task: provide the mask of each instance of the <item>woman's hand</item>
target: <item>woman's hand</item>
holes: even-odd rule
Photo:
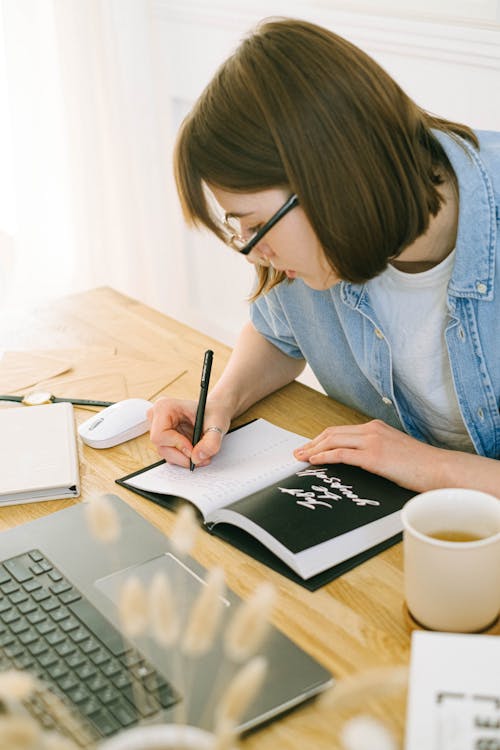
[[[165,397],[159,399],[147,413],[150,424],[150,439],[155,446],[159,455],[168,462],[189,468],[190,459],[198,466],[205,466],[220,449],[223,437],[230,425],[230,417],[224,408],[207,400],[204,422],[204,433],[196,446],[191,445],[197,408],[197,401],[175,399]],[[212,430],[205,432],[209,427],[219,427],[222,433]]]
[[[360,425],[347,425],[327,428],[322,433],[294,452],[295,457],[302,461],[308,461],[312,464],[343,463],[358,466],[364,469],[387,478],[407,488],[421,492],[441,486],[442,463],[450,451],[428,445],[378,420],[374,420]]]

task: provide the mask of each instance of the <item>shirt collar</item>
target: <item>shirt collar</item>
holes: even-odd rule
[[[494,277],[496,250],[496,208],[493,187],[487,171],[478,151],[472,144],[461,137],[434,130],[433,132],[445,151],[456,175],[459,188],[459,216],[454,267],[448,289],[451,295],[488,300],[494,297]],[[341,298],[348,305],[354,308],[360,303],[363,295],[364,285],[341,282]]]
[[[496,246],[496,210],[494,193],[492,183],[477,149],[469,142],[457,136],[453,137],[440,131],[433,132],[445,150],[457,178],[459,189],[459,215],[455,262],[449,286],[449,294],[488,300],[493,299]]]

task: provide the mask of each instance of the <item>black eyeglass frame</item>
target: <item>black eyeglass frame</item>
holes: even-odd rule
[[[282,206],[272,216],[250,239],[240,250],[237,246],[230,244],[236,240],[237,235],[233,234],[229,243],[238,253],[245,256],[249,254],[253,249],[274,226],[281,219],[300,203],[297,194],[292,194]]]

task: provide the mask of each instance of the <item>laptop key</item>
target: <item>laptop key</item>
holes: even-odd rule
[[[93,633],[111,652],[115,656],[119,656],[125,653],[130,647],[124,641],[123,637],[105,617],[89,602],[82,599],[80,601],[68,604],[68,608],[80,621],[84,622]]]
[[[81,599],[81,595],[73,589],[60,594],[59,597],[60,601],[65,604],[68,605]]]
[[[25,564],[23,556],[20,556],[4,562],[4,566],[9,573],[19,582],[21,583],[34,577],[29,568],[29,564]]]
[[[63,620],[69,616],[70,614],[69,610],[65,606],[61,606],[57,609],[51,610],[50,615],[52,619],[56,622]]]
[[[50,586],[50,590],[53,594],[57,596],[68,591],[72,589],[72,585],[63,580],[58,581],[60,582],[54,584]],[[49,575],[53,575],[53,572],[50,574]]]
[[[14,634],[8,631],[6,631],[0,635],[0,649],[4,648],[5,647],[16,640]]]
[[[50,619],[46,619],[34,625],[40,635],[45,635],[52,632],[56,629],[56,625]]]
[[[64,657],[64,659],[67,665],[71,670],[75,670],[85,664],[86,660],[85,656],[78,651],[76,651],[71,654]]]
[[[50,649],[44,653],[44,654],[40,655],[37,661],[42,667],[46,669],[56,663],[59,659],[56,653]]]
[[[57,680],[62,677],[68,673],[68,668],[62,660],[60,660],[47,669],[47,672],[53,680]]]
[[[4,569],[2,565],[0,565],[0,586],[10,580],[11,578],[10,574]]]
[[[64,641],[66,637],[64,633],[59,630],[54,630],[46,635],[45,637],[47,641],[50,645],[55,646]]]
[[[110,712],[105,709],[100,709],[89,717],[91,722],[93,723],[98,731],[105,736],[109,736],[117,732],[120,726],[116,719],[112,716]]]
[[[28,595],[24,590],[20,589],[15,592],[11,594],[10,593],[9,599],[12,604],[19,604],[22,602],[26,601],[28,599]]]
[[[122,672],[122,668],[119,662],[115,659],[111,659],[110,661],[105,664],[101,666],[101,671],[108,677],[112,677]]]
[[[23,602],[17,606],[20,613],[25,614],[36,611],[38,608],[37,603],[35,602],[30,599],[30,600]]]
[[[9,581],[1,585],[0,587],[2,591],[5,595],[8,595],[14,593],[14,592],[19,590],[19,585],[15,582],[11,580],[9,580]]]
[[[0,614],[0,616],[4,623],[7,624],[11,623],[20,618],[20,613],[13,607],[9,610]]]
[[[23,654],[24,648],[19,642],[14,642],[3,648],[4,653],[9,659],[13,659]]]
[[[13,659],[14,666],[20,670],[29,670],[35,662],[34,658],[27,652],[23,650],[23,653]]]
[[[44,570],[38,562],[33,564],[35,565],[30,566],[30,571],[35,575],[40,575],[45,572],[44,571]]]
[[[119,696],[118,692],[112,685],[108,685],[98,692],[97,695],[103,704],[107,704],[111,703],[116,700]]]
[[[85,661],[76,671],[81,680],[88,680],[93,677],[97,674],[97,669],[89,662]]]
[[[90,691],[82,684],[78,684],[76,687],[68,691],[68,695],[71,700],[77,705],[86,701],[91,697]]]
[[[100,703],[95,696],[91,695],[87,700],[79,704],[79,709],[86,717],[90,717],[94,714],[100,711],[101,707]]]
[[[42,585],[40,581],[34,578],[32,578],[22,584],[25,591],[30,592],[40,589]]]
[[[39,639],[39,635],[34,627],[30,627],[30,629],[24,632],[19,635],[19,640],[22,644],[26,646],[33,642],[37,641]],[[0,639],[0,646],[2,645]]]
[[[26,618],[22,617],[15,622],[10,624],[10,632],[16,635],[24,632],[29,629],[30,625]]]
[[[96,673],[90,680],[87,680],[87,685],[90,690],[94,693],[107,687],[108,682],[100,673]]]
[[[123,727],[129,726],[137,721],[138,717],[137,711],[123,698],[120,698],[116,701],[108,705],[108,709],[121,725]]]
[[[43,588],[40,585],[40,588],[36,591],[34,591],[32,595],[32,599],[37,602],[40,602],[50,598],[51,594],[50,593],[47,589]]]

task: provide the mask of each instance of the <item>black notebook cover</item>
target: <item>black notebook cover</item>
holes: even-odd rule
[[[240,550],[309,590],[313,591],[328,583],[376,554],[401,540],[403,534],[399,533],[368,549],[306,580],[299,576],[267,548],[251,535],[232,524],[219,523],[212,527],[208,524],[203,526],[206,530],[224,540]],[[400,508],[414,493],[380,477],[353,466],[334,465],[327,469],[342,476],[347,476],[349,481],[366,497],[376,497],[390,496]],[[115,482],[162,506],[174,510],[183,499],[170,495],[142,490],[128,485],[127,480],[147,470],[143,468],[115,481]],[[343,522],[346,526],[345,531],[353,527],[348,519],[352,514],[361,513],[367,516],[364,522],[368,523],[384,513],[379,513],[377,508],[365,507],[361,509],[353,503],[351,508],[347,505],[347,516]],[[292,521],[287,533],[290,538],[295,534],[294,528],[297,524]],[[161,465],[164,461],[159,461],[146,469]],[[326,530],[325,540],[333,536]],[[288,480],[284,479],[278,484],[285,485]],[[251,501],[252,496],[241,499]],[[229,508],[242,500],[227,506]],[[288,516],[292,506],[288,506]],[[323,467],[313,467],[318,470]],[[264,527],[269,525],[263,522]]]

